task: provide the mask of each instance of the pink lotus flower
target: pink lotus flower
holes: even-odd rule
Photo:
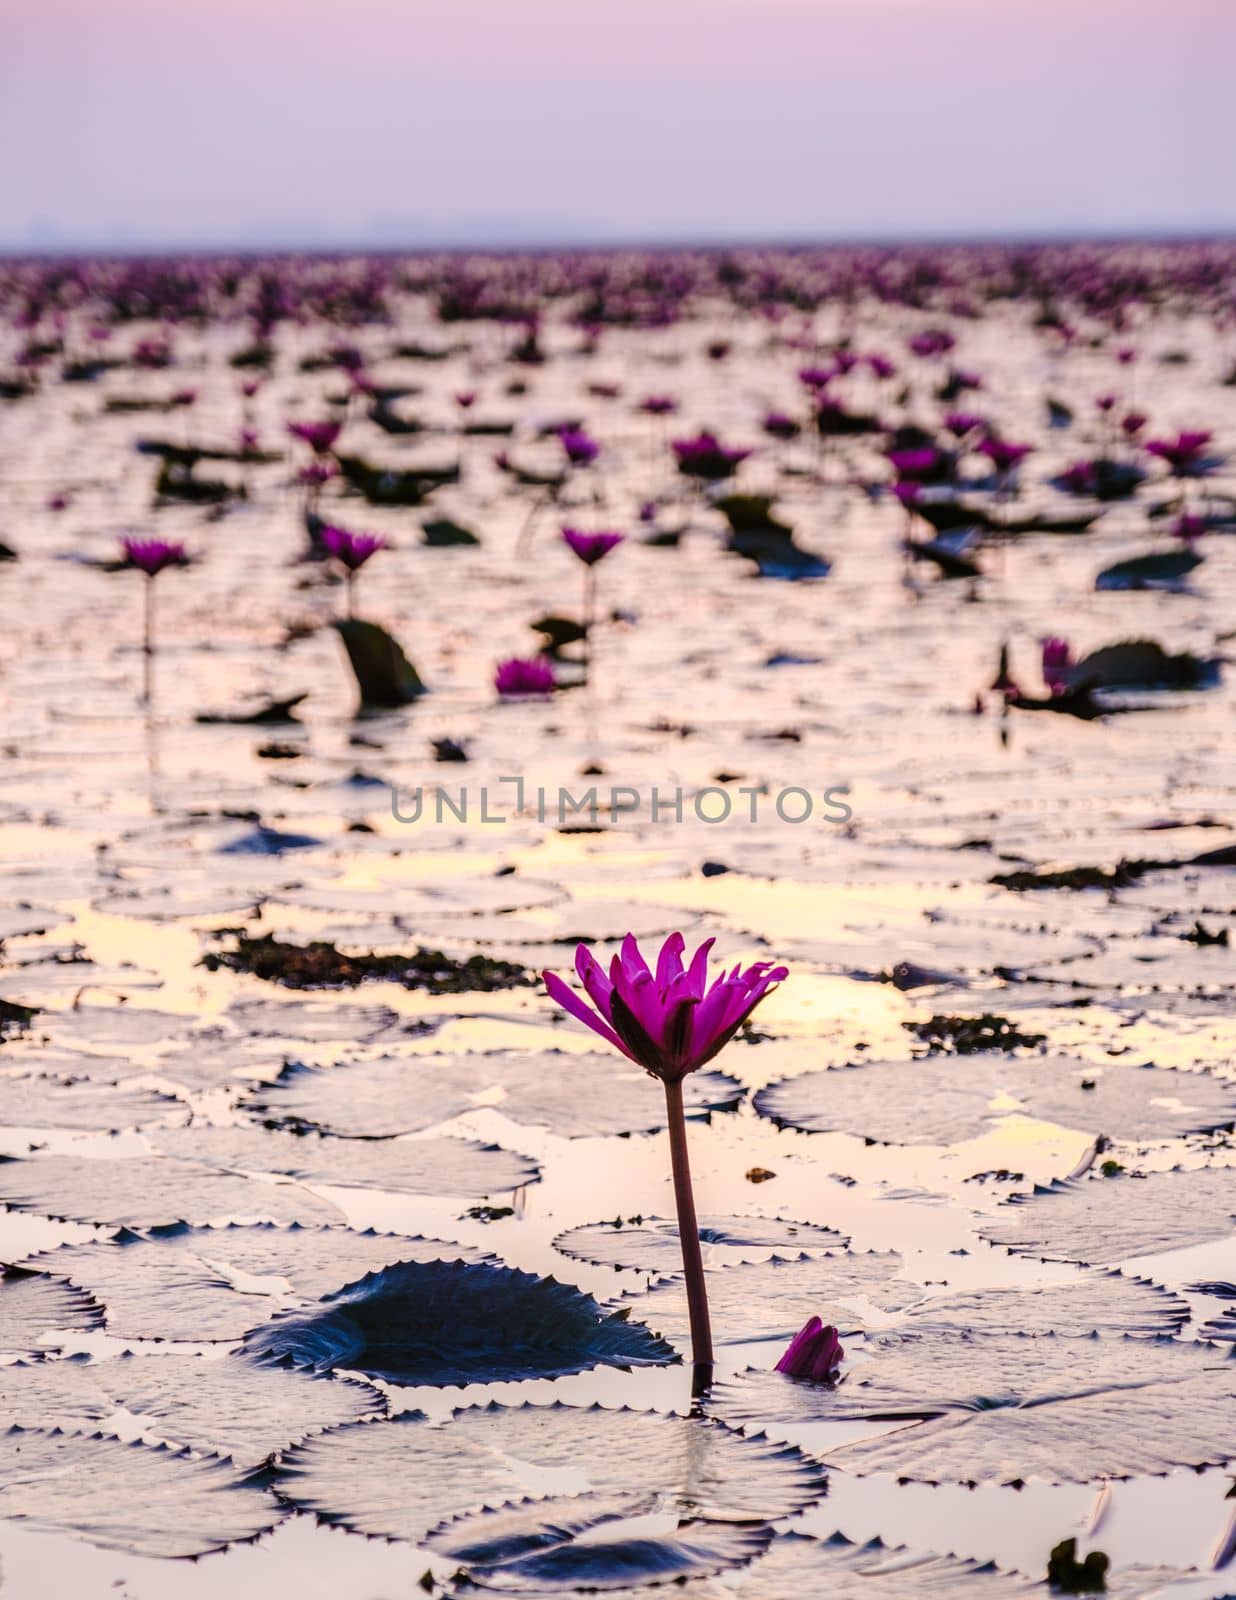
[[[611,551],[623,542],[625,536],[621,532],[611,531],[588,532],[568,527],[562,529],[563,540],[584,564],[591,567],[601,560]]]
[[[838,1330],[830,1325],[823,1325],[819,1316],[813,1316],[794,1338],[776,1365],[775,1370],[788,1376],[818,1382],[828,1381],[834,1376],[844,1357],[844,1350],[839,1341]]]
[[[714,1058],[771,990],[787,976],[787,968],[761,962],[745,970],[739,965],[708,983],[709,938],[684,964],[685,942],[681,933],[670,934],[658,954],[655,971],[650,968],[629,932],[606,972],[585,944],[577,946],[575,966],[587,1000],[551,971],[542,974],[549,997],[664,1085],[673,1179],[693,1353],[696,1392],[708,1382],[713,1356],[704,1268],[690,1173],[682,1082],[685,1076]]]
[[[1212,432],[1203,430],[1183,430],[1173,439],[1150,440],[1146,445],[1147,452],[1164,460],[1169,466],[1174,475],[1181,476],[1190,474],[1197,475],[1204,471],[1203,451],[1212,438]]]
[[[633,936],[628,934],[607,975],[586,944],[577,946],[576,971],[587,995],[587,1001],[553,972],[542,974],[550,997],[646,1071],[668,1083],[676,1083],[714,1058],[724,1048],[762,1000],[788,975],[788,968],[765,962],[743,969],[737,965],[708,984],[708,955],[714,940],[708,938],[684,967],[685,940],[679,932],[668,936],[658,956],[655,972],[650,969]]]
[[[321,542],[330,554],[350,572],[355,572],[377,552],[387,547],[387,540],[381,536],[364,533],[353,533],[341,527],[328,525],[322,528],[320,534]]]
[[[334,419],[316,422],[291,422],[287,425],[289,434],[307,444],[317,454],[322,455],[328,453],[337,441],[342,430],[342,424]]]
[[[1048,637],[1041,641],[1041,663],[1043,679],[1054,696],[1069,689],[1069,672],[1072,662],[1071,648],[1067,640],[1056,637]]]
[[[1131,438],[1135,437],[1145,425],[1148,419],[1145,414],[1135,411],[1130,411],[1121,419],[1121,428],[1126,437]]]
[[[875,377],[880,380],[889,380],[897,374],[897,367],[893,362],[883,355],[876,353],[868,356],[866,360],[870,370]]]
[[[777,410],[771,410],[764,415],[761,421],[762,430],[773,438],[785,441],[795,438],[801,432],[801,425],[796,419],[787,414]]]
[[[997,437],[989,436],[979,446],[980,452],[988,456],[999,473],[1011,472],[1035,448],[1031,445],[1006,441]]]
[[[477,395],[475,391],[465,391],[454,394],[455,403],[459,409],[466,411],[474,405],[477,399]]]
[[[497,692],[504,698],[547,695],[553,692],[557,685],[552,665],[542,657],[530,658],[510,658],[501,662],[496,668],[494,681]]]
[[[139,539],[126,536],[121,543],[122,553],[126,564],[141,571],[149,578],[154,578],[170,566],[188,564],[184,544],[157,539]]]
[[[558,437],[570,465],[578,467],[584,467],[592,464],[601,452],[601,445],[584,430],[565,427],[558,430]]]
[[[951,411],[944,418],[944,428],[959,439],[986,426],[985,419],[976,414],[959,411]]]
[[[921,449],[909,450],[896,450],[889,452],[888,459],[899,478],[914,481],[921,481],[930,476],[937,468],[942,460],[940,454],[933,446]]]
[[[750,449],[722,445],[715,434],[704,430],[694,437],[678,439],[671,442],[679,469],[683,474],[711,481],[719,480],[731,475],[740,463],[753,453]]]
[[[663,416],[673,414],[677,409],[677,401],[670,395],[650,395],[640,403],[639,410],[650,416]]]

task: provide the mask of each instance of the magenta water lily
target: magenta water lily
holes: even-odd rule
[[[713,1357],[705,1278],[690,1173],[682,1084],[685,1077],[715,1059],[766,997],[788,976],[788,968],[763,961],[743,969],[741,963],[709,980],[708,959],[714,940],[705,940],[687,962],[683,934],[675,932],[666,939],[652,968],[629,933],[607,971],[584,944],[578,945],[575,964],[583,996],[552,971],[543,973],[546,990],[555,1002],[664,1085],[675,1195],[687,1293],[694,1363],[698,1369],[710,1367]]]
[[[504,698],[544,696],[552,693],[558,687],[552,664],[543,657],[529,658],[509,658],[499,663],[495,671],[494,683],[498,694]]]
[[[834,1379],[844,1357],[844,1349],[839,1340],[838,1330],[833,1326],[823,1324],[819,1316],[813,1316],[796,1335],[776,1365],[775,1370],[793,1378],[825,1383]]]
[[[182,543],[153,538],[149,539],[126,537],[121,542],[123,564],[144,574],[147,581],[144,586],[143,629],[143,680],[142,703],[149,705],[152,699],[155,646],[155,579],[169,567],[187,565],[186,549]]]

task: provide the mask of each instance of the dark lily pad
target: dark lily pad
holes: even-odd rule
[[[664,1125],[665,1105],[661,1087],[641,1070],[611,1054],[493,1052],[485,1054],[377,1058],[340,1067],[316,1068],[290,1062],[273,1085],[255,1090],[244,1100],[245,1108],[272,1122],[365,1138],[386,1137],[430,1128],[485,1103],[518,1123],[545,1124],[562,1136],[606,1135],[652,1131]],[[743,1093],[741,1084],[719,1071],[701,1071],[684,1080],[687,1115],[699,1117],[735,1106]]]
[[[366,981],[385,981],[434,995],[492,991],[531,985],[537,981],[523,966],[479,954],[460,960],[421,947],[407,954],[381,954],[345,955],[327,940],[316,940],[303,944],[280,940],[270,933],[252,937],[235,933],[232,948],[208,952],[200,963],[210,971],[222,969],[245,973],[295,989],[354,987]]]
[[[77,1287],[55,1282],[16,1268],[6,1268],[0,1278],[0,1357],[25,1356],[35,1351],[47,1335],[56,1332],[95,1332],[103,1323],[103,1311],[90,1295]]]
[[[602,1364],[622,1367],[663,1364],[673,1359],[671,1349],[622,1313],[605,1314],[592,1297],[568,1285],[500,1265],[440,1262],[404,1263],[379,1270],[307,1311],[286,1313],[249,1335],[245,1343],[254,1354],[316,1371],[351,1370],[400,1384],[441,1385],[556,1377]]]
[[[698,1223],[707,1265],[724,1266],[765,1259],[773,1253],[793,1257],[845,1246],[849,1238],[830,1228],[815,1224],[752,1216],[701,1216]],[[669,1219],[647,1218],[625,1224],[600,1222],[571,1229],[555,1238],[554,1247],[569,1257],[596,1264],[660,1274],[681,1272],[681,1244],[677,1223]]]
[[[889,1547],[877,1538],[860,1545],[838,1533],[825,1541],[792,1532],[780,1535],[763,1558],[743,1576],[741,1593],[745,1600],[786,1600],[790,1596],[819,1596],[834,1600],[956,1600],[1034,1600],[1042,1586],[1027,1578],[998,1569],[994,1565],[947,1555],[915,1555],[902,1548]]]
[[[1199,552],[1183,549],[1154,551],[1117,562],[1101,571],[1096,577],[1095,588],[1101,591],[1159,590],[1183,590],[1186,586],[1186,579],[1205,559]]]
[[[453,1581],[495,1585],[503,1593],[543,1595],[547,1592],[609,1591],[643,1583],[678,1583],[743,1566],[766,1549],[773,1535],[768,1525],[665,1517],[665,1532],[623,1532],[625,1524],[657,1512],[656,1496],[637,1492],[564,1496],[471,1513],[431,1533],[427,1545],[434,1553],[457,1561],[462,1572]]]
[[[342,619],[333,624],[343,640],[357,685],[362,710],[392,709],[411,703],[427,691],[423,681],[397,641],[377,624],[357,619]]]
[[[60,1360],[0,1368],[0,1424],[75,1429],[100,1426],[121,1409],[141,1419],[143,1434],[172,1445],[230,1457],[239,1464],[256,1466],[277,1451],[323,1429],[386,1413],[386,1398],[378,1389],[352,1380],[319,1378],[234,1357],[211,1359],[193,1355],[123,1356],[111,1361]]]
[[[194,1125],[181,1129],[157,1130],[150,1135],[152,1143],[167,1154],[237,1173],[263,1173],[323,1185],[377,1189],[402,1194],[482,1196],[510,1192],[538,1180],[540,1170],[530,1158],[486,1144],[454,1138],[368,1141],[269,1130],[249,1125],[223,1127]],[[335,1220],[331,1217],[275,1217],[270,1220]],[[3,1172],[0,1168],[0,1198],[4,1195]]]
[[[370,1535],[422,1543],[430,1530],[465,1510],[505,1504],[530,1492],[523,1469],[569,1471],[583,1493],[659,1495],[660,1506],[685,1518],[744,1523],[782,1517],[821,1497],[827,1485],[823,1472],[796,1449],[743,1435],[699,1418],[556,1405],[475,1408],[459,1412],[444,1427],[432,1427],[419,1415],[342,1428],[306,1441],[286,1454],[276,1486],[285,1499],[323,1519]]]
[[[1236,1228],[1236,1168],[1211,1167],[1188,1171],[1178,1170],[1141,1176],[1123,1173],[1037,1187],[1031,1194],[1011,1197],[992,1220],[982,1222],[979,1231],[989,1242],[1042,1259],[1108,1265],[1135,1257],[1191,1246],[1228,1237]]]
[[[164,1339],[196,1343],[236,1340],[290,1304],[322,1297],[379,1268],[400,1262],[447,1261],[492,1262],[494,1257],[465,1245],[337,1227],[282,1227],[266,1224],[197,1228],[178,1224],[140,1234],[125,1230],[112,1239],[66,1245],[33,1258],[32,1266],[98,1298],[106,1310],[94,1310],[93,1327],[105,1318],[108,1333],[119,1338]]]
[[[146,1157],[97,1159],[68,1156],[48,1156],[26,1160],[0,1159],[0,1198],[13,1208],[63,1220],[95,1223],[117,1227],[153,1227],[181,1221],[192,1223],[237,1220],[314,1223],[340,1222],[343,1216],[332,1204],[293,1184],[269,1184],[221,1172],[208,1165]]]
[[[92,1435],[15,1428],[0,1436],[0,1515],[35,1531],[65,1534],[105,1548],[148,1557],[194,1557],[258,1535],[277,1525],[283,1514],[260,1474],[240,1469],[231,1462]]]
[[[188,1113],[184,1102],[160,1092],[117,1084],[82,1082],[46,1077],[0,1079],[0,1126],[11,1128],[50,1128],[97,1131],[124,1130],[167,1119],[175,1112]]]
[[[967,1056],[963,1062],[939,1054],[919,1060],[864,1063],[859,1066],[808,1073],[770,1085],[755,1096],[755,1109],[778,1124],[813,1133],[842,1131],[882,1143],[949,1145],[988,1133],[1000,1118],[1015,1113],[1121,1140],[1149,1140],[1230,1127],[1236,1117],[1236,1086],[1208,1075],[1111,1062],[1101,1065],[1071,1058]]]

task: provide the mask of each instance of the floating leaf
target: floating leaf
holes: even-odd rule
[[[1043,1590],[1033,1580],[979,1562],[958,1557],[914,1554],[903,1548],[891,1548],[877,1538],[859,1546],[838,1533],[826,1541],[791,1532],[778,1536],[765,1556],[742,1577],[742,1600],[786,1600],[790,1595],[827,1596],[829,1600],[939,1600],[1034,1600]]]
[[[1212,1346],[1170,1339],[1067,1337],[1051,1334],[923,1334],[918,1331],[879,1337],[864,1344],[861,1358],[846,1362],[839,1382],[807,1383],[774,1371],[752,1370],[712,1387],[708,1413],[734,1426],[801,1425],[856,1419],[925,1418],[953,1411],[976,1411],[1047,1404],[1096,1392],[1211,1381],[1225,1360]]]
[[[622,1532],[628,1522],[647,1518],[658,1509],[654,1494],[617,1493],[577,1495],[531,1501],[465,1515],[429,1535],[428,1548],[458,1563],[463,1573],[454,1582],[493,1583],[503,1593],[543,1595],[546,1591],[606,1591],[643,1583],[678,1583],[745,1565],[768,1546],[773,1531],[767,1525],[667,1518],[665,1532]]]
[[[1161,1287],[1114,1273],[1095,1273],[1082,1280],[1052,1285],[1007,1286],[932,1293],[900,1279],[900,1255],[844,1253],[796,1261],[773,1260],[757,1265],[731,1267],[708,1274],[708,1290],[715,1339],[722,1344],[789,1338],[814,1314],[844,1332],[888,1328],[909,1331],[1057,1332],[1079,1335],[1097,1332],[1155,1335],[1177,1332],[1189,1318],[1187,1303]],[[626,1302],[655,1331],[681,1347],[690,1338],[685,1296],[680,1280],[672,1280]]]
[[[0,1437],[0,1515],[37,1531],[65,1534],[103,1547],[149,1557],[192,1557],[258,1536],[281,1521],[281,1510],[258,1476],[225,1461],[89,1435],[14,1428]]]
[[[709,1274],[708,1291],[714,1337],[718,1343],[725,1344],[791,1337],[812,1314],[844,1331],[862,1328],[866,1317],[857,1308],[869,1302],[888,1314],[920,1296],[920,1291],[899,1276],[903,1259],[895,1253],[845,1253],[801,1261],[785,1262],[774,1260],[755,1265],[729,1267]],[[626,1302],[654,1331],[680,1346],[690,1340],[686,1298],[682,1282],[676,1278]]]
[[[402,1384],[440,1385],[555,1377],[601,1364],[621,1366],[663,1364],[671,1359],[672,1351],[624,1313],[605,1314],[592,1297],[571,1286],[500,1265],[439,1261],[401,1264],[379,1270],[306,1311],[285,1313],[250,1335],[246,1343],[255,1354],[319,1371],[348,1370]]]
[[[325,1185],[368,1188],[403,1194],[481,1196],[512,1191],[537,1180],[540,1171],[531,1159],[493,1146],[455,1138],[369,1141],[273,1131],[257,1127],[193,1125],[183,1129],[159,1130],[150,1138],[166,1154],[239,1173],[267,1173]],[[319,1220],[277,1217],[272,1220]]]
[[[95,1223],[117,1227],[154,1227],[180,1221],[192,1223],[238,1220],[259,1220],[285,1223],[338,1222],[343,1218],[335,1206],[297,1185],[265,1183],[222,1173],[210,1166],[157,1158],[92,1159],[69,1156],[47,1156],[26,1160],[0,1159],[0,1198],[14,1208],[64,1220]]]
[[[481,1105],[492,1105],[516,1122],[547,1125],[563,1136],[604,1135],[651,1131],[664,1126],[664,1096],[657,1084],[641,1069],[624,1070],[624,1063],[611,1054],[493,1052],[489,1054],[381,1058],[325,1069],[290,1062],[272,1086],[251,1092],[243,1106],[268,1120],[355,1137],[385,1137],[430,1128]],[[687,1115],[704,1116],[715,1110],[732,1109],[743,1093],[741,1085],[722,1072],[702,1071],[684,1080]]]
[[[880,1062],[808,1073],[773,1084],[755,1095],[755,1109],[778,1124],[813,1133],[842,1131],[882,1143],[949,1145],[990,1132],[997,1118],[1016,1112],[1067,1127],[1124,1140],[1162,1139],[1231,1126],[1236,1116],[1236,1086],[1205,1074],[1112,1063],[1097,1064],[1075,1059],[935,1055],[919,1060]]]
[[[103,1322],[103,1311],[90,1296],[79,1288],[51,1281],[18,1268],[7,1268],[0,1277],[0,1356],[26,1355],[38,1349],[45,1336],[55,1332],[88,1332],[96,1330]]]
[[[126,1004],[103,1006],[83,1004],[64,1011],[43,1013],[40,1025],[54,1044],[78,1045],[105,1051],[158,1044],[172,1038],[185,1028],[190,1018],[181,1014],[160,1012]]]
[[[157,1091],[105,1083],[77,1082],[46,1077],[0,1079],[0,1125],[9,1128],[57,1128],[98,1131],[126,1130],[168,1118],[174,1112],[188,1113],[183,1101]]]
[[[315,1300],[361,1278],[374,1269],[404,1261],[493,1261],[493,1257],[464,1245],[342,1228],[258,1225],[191,1228],[179,1224],[142,1235],[126,1231],[109,1240],[64,1246],[33,1258],[32,1266],[94,1295],[104,1305],[107,1331],[115,1337],[203,1342],[236,1340],[297,1300]],[[103,1319],[96,1309],[91,1327]]]
[[[596,1223],[571,1229],[555,1238],[554,1247],[569,1257],[596,1264],[667,1275],[682,1271],[681,1244],[677,1223],[667,1219],[650,1218],[631,1223]],[[699,1231],[707,1265],[722,1266],[766,1259],[773,1251],[792,1256],[845,1246],[849,1239],[833,1229],[815,1224],[760,1217],[723,1215],[699,1217]]]
[[[352,1380],[319,1378],[232,1357],[216,1360],[190,1355],[124,1356],[108,1361],[59,1360],[0,1368],[0,1423],[70,1429],[103,1424],[119,1410],[139,1417],[144,1434],[174,1445],[230,1457],[243,1465],[256,1465],[280,1449],[326,1428],[384,1413],[387,1401],[380,1391]]]
[[[322,1001],[285,1001],[257,998],[235,1002],[228,1010],[227,1017],[243,1035],[312,1043],[370,1043],[382,1034],[397,1027],[402,1022],[397,1013],[385,1006]]]
[[[423,1543],[428,1531],[464,1510],[502,1504],[529,1493],[527,1474],[534,1471],[542,1485],[552,1474],[587,1493],[657,1495],[661,1507],[685,1518],[747,1522],[783,1517],[822,1496],[827,1485],[823,1472],[796,1449],[743,1435],[699,1418],[556,1405],[475,1408],[456,1413],[447,1425],[433,1428],[419,1415],[345,1427],[306,1441],[286,1454],[278,1480],[278,1491],[295,1505],[331,1522],[371,1535]]]
[[[1141,1175],[1119,1174],[1037,1187],[1031,1194],[1011,1197],[992,1220],[981,1223],[980,1234],[991,1243],[1043,1259],[1109,1265],[1134,1257],[1191,1246],[1229,1236],[1236,1225],[1236,1168],[1208,1168]]]
[[[1035,1477],[1055,1482],[1080,1482],[1164,1473],[1176,1467],[1222,1465],[1236,1453],[1230,1425],[1231,1408],[1236,1396],[1236,1361],[1217,1361],[1212,1369],[1183,1380],[1091,1392],[1016,1407],[981,1411],[960,1417],[943,1416],[829,1453],[833,1462],[861,1475],[877,1473],[919,1481],[1014,1484]]]

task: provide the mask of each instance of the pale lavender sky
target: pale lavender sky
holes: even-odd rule
[[[643,0],[0,0],[0,248],[90,244],[320,244],[790,237],[1236,229],[1236,98],[1229,83],[1236,50],[1236,6],[1225,0]]]

